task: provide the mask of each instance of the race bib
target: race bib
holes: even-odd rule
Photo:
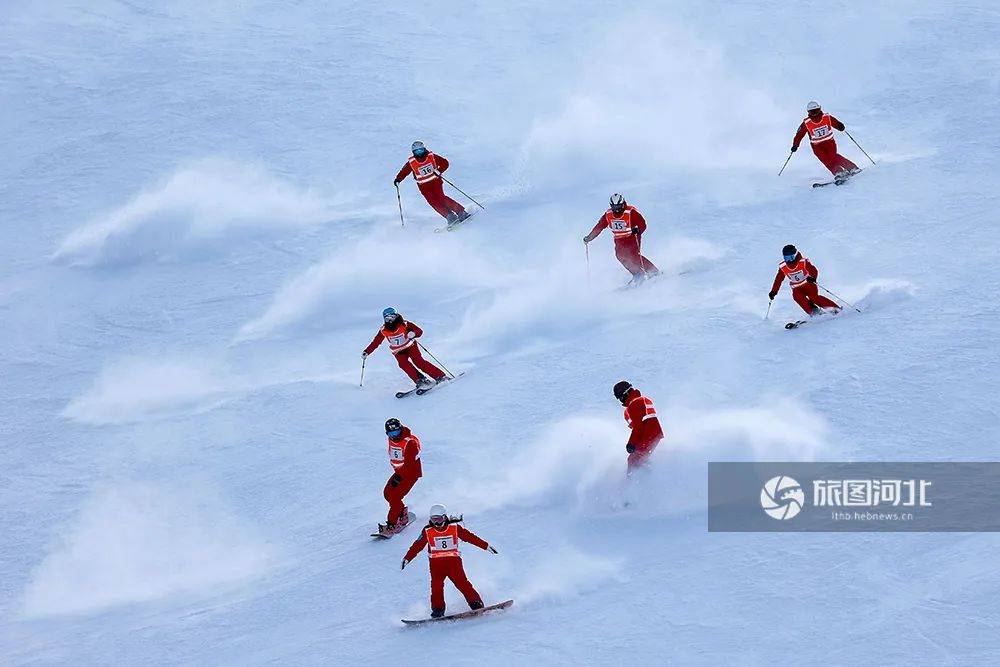
[[[435,545],[435,550],[442,551],[455,549],[455,540],[450,536],[434,537]]]
[[[431,162],[427,164],[419,167],[417,172],[419,176],[424,177],[429,176],[434,174],[435,168]]]
[[[390,336],[388,339],[391,346],[396,347],[400,347],[406,343],[406,334],[400,334],[398,335]]]
[[[812,131],[812,137],[816,139],[828,137],[831,133],[831,127],[824,125],[819,127],[818,127]]]
[[[611,219],[609,226],[612,232],[619,231],[625,231],[629,229],[627,221],[624,219]]]
[[[806,272],[801,270],[789,274],[789,280],[794,283],[803,282],[806,278]]]
[[[403,449],[398,447],[392,447],[389,449],[390,459],[393,461],[403,461],[404,458],[403,453]]]

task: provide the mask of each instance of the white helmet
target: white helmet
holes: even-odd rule
[[[438,517],[444,517],[445,520],[447,520],[447,510],[445,505],[439,503],[431,505],[429,512],[429,518],[432,524],[434,523],[434,519]]]
[[[426,150],[425,146],[423,142],[418,140],[419,141],[414,141],[411,145],[411,151],[415,152],[422,149]]]
[[[806,109],[807,111],[820,110],[820,104],[814,100],[807,103]]]

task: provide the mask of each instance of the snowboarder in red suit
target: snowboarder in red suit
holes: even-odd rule
[[[784,261],[779,264],[777,273],[768,296],[772,301],[777,294],[784,279],[788,277],[792,292],[793,299],[810,317],[824,308],[840,309],[837,303],[819,294],[816,282],[818,275],[818,269],[804,256],[798,251],[794,245],[789,244],[784,247],[782,252]]]
[[[428,553],[431,582],[431,617],[436,618],[443,616],[445,611],[444,580],[449,578],[463,595],[472,610],[480,609],[484,607],[482,599],[465,574],[459,549],[459,542],[464,541],[496,555],[497,550],[475,534],[459,525],[460,520],[449,517],[444,505],[436,504],[431,507],[429,521],[419,536],[410,547],[403,559],[401,565],[402,570],[424,548],[428,548]]]
[[[628,454],[627,465],[627,474],[644,465],[664,436],[662,428],[657,416],[652,400],[644,396],[626,380],[614,384],[613,391],[615,398],[621,402],[624,408],[624,419],[632,431],[625,448]]]
[[[807,104],[807,116],[800,125],[794,137],[791,152],[797,151],[801,140],[808,134],[812,149],[817,158],[823,163],[834,176],[842,175],[841,171],[851,175],[860,171],[856,164],[839,154],[834,136],[834,130],[845,131],[845,125],[833,116],[823,111],[817,102],[812,101]]]
[[[606,228],[610,228],[614,240],[616,257],[631,274],[633,282],[639,282],[650,276],[658,275],[659,271],[655,265],[640,253],[641,237],[648,227],[643,216],[634,206],[628,205],[622,195],[614,194],[610,199],[610,208],[601,217],[588,235],[584,237],[584,244],[591,242]]]
[[[440,174],[446,171],[449,167],[449,161],[442,156],[430,152],[421,141],[414,141],[411,147],[412,157],[407,160],[394,179],[394,184],[396,188],[408,175],[412,173],[421,193],[434,210],[446,219],[449,223],[460,222],[469,217],[464,207],[444,193],[442,180]]]
[[[420,457],[421,444],[418,438],[396,418],[390,418],[385,423],[385,430],[387,438],[389,461],[393,469],[393,473],[384,487],[383,496],[389,504],[386,524],[384,528],[386,532],[397,532],[407,525],[409,521],[408,511],[403,501],[405,496],[422,476],[422,469]]]
[[[389,307],[383,310],[384,326],[380,329],[368,346],[362,353],[362,357],[366,358],[380,346],[383,340],[387,340],[391,351],[400,367],[418,387],[431,385],[435,382],[441,382],[447,379],[444,371],[422,357],[416,341],[423,333],[422,329],[413,323],[404,320],[394,308]],[[430,377],[434,382],[421,375],[421,371]]]

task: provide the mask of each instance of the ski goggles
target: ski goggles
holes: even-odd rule
[[[401,435],[401,429],[393,429],[389,431],[387,431],[387,435],[393,438],[396,438]]]
[[[795,260],[796,256],[795,254],[791,255],[783,255],[784,260],[789,263],[791,263]]]
[[[426,148],[420,148],[413,151],[412,151],[414,156],[420,158],[426,156],[428,152]]]

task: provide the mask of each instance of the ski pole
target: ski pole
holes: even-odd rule
[[[417,341],[417,346],[421,349],[426,353],[453,379],[455,379],[455,375],[448,370],[423,344]]]
[[[588,284],[590,283],[591,275],[590,265],[589,258],[589,243],[585,241],[585,248],[586,262],[587,270]]]
[[[794,152],[790,151],[789,155],[781,168],[778,173],[778,176],[780,176],[789,162]]]
[[[362,362],[361,375],[359,387],[363,387],[363,381],[365,369],[365,366],[367,357],[363,357]]]
[[[397,193],[397,200],[401,222],[401,226],[405,226],[401,202],[400,192],[398,182],[395,186]]]
[[[817,283],[819,287],[832,296],[837,299],[841,301],[855,310],[859,313],[863,312],[855,306],[836,294],[829,290],[824,286]]]
[[[764,320],[768,320],[770,310],[773,303],[773,300],[769,300]]]
[[[866,156],[872,163],[874,166],[876,163],[871,157],[858,143],[849,132],[845,129],[845,133],[851,140]]]
[[[445,182],[455,189],[478,206],[482,209],[486,211],[485,207],[476,200],[462,190],[439,172],[437,172],[439,177]]]

